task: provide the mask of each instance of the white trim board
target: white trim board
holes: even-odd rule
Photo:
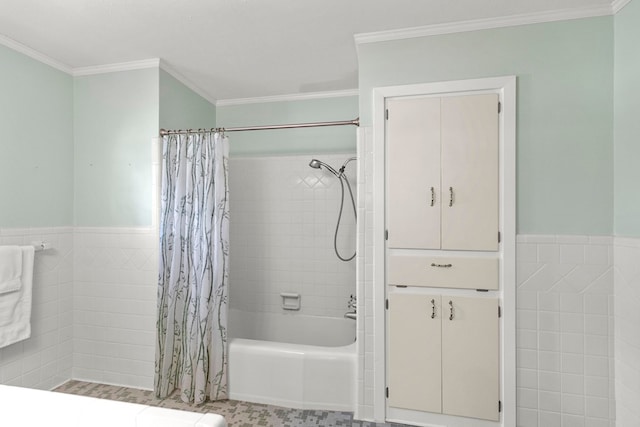
[[[16,41],[4,35],[0,34],[0,44],[6,47],[49,66],[70,75],[73,73],[73,68],[66,64],[56,60],[38,51]]]
[[[474,31],[541,23],[613,15],[624,6],[624,4],[616,10],[609,5],[575,9],[569,9],[508,16],[438,24],[378,32],[364,33],[353,35],[356,45],[362,44],[438,35]],[[625,3],[631,0],[617,0],[618,3]]]
[[[218,101],[210,94],[199,87],[194,83],[176,70],[172,67],[164,60],[160,59],[159,62],[159,67],[177,80],[185,86],[206,100],[213,105],[216,106]]]
[[[385,236],[385,117],[386,99],[391,97],[433,95],[478,92],[494,92],[499,94],[503,109],[500,118],[500,192],[501,196],[500,211],[500,230],[503,237],[500,249],[501,260],[500,271],[501,294],[503,313],[501,327],[501,397],[504,411],[499,426],[514,426],[516,422],[516,261],[516,184],[516,76],[500,77],[373,88],[373,95],[373,241],[373,294],[374,306],[373,331],[374,341],[373,346],[374,358],[372,362],[374,373],[374,422],[385,422],[388,415],[384,391],[386,386],[385,337],[385,316],[384,301],[386,297]],[[455,418],[446,418],[450,426],[469,425]]]
[[[295,94],[290,94],[270,96],[249,98],[243,98],[219,100],[216,103],[217,108],[218,107],[262,103],[296,101],[342,97],[350,97],[359,95],[358,89],[349,89],[347,90],[303,93]]]
[[[151,58],[151,59],[109,64],[74,68],[72,74],[74,77],[81,76],[85,76],[108,73],[151,68],[156,68],[160,66],[160,58]]]
[[[626,6],[632,0],[614,0],[612,3],[612,10],[614,15],[616,14]]]

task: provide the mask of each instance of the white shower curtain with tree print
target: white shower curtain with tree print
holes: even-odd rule
[[[204,132],[165,136],[163,142],[162,184],[157,334],[154,390],[157,397],[164,398],[179,388],[183,401],[198,404],[208,400],[227,399],[227,358],[228,236],[229,225],[228,204],[228,141],[224,136]]]

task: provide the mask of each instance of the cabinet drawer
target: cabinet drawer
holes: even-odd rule
[[[389,285],[436,287],[472,289],[480,289],[497,290],[499,282],[499,258],[448,257],[426,256],[395,256],[388,257],[387,273]]]

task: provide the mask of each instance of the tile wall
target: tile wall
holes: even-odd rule
[[[356,293],[355,277],[356,261],[342,262],[334,255],[333,242],[341,195],[339,179],[324,169],[314,169],[308,166],[311,158],[317,158],[338,169],[344,161],[355,154],[316,155],[264,157],[238,157],[230,159],[230,284],[230,303],[232,308],[248,311],[282,313],[280,292],[298,293],[302,296],[300,314],[336,317],[342,317],[347,310],[349,296]],[[341,254],[351,256],[355,250],[356,232],[352,205],[345,187],[345,202],[338,243]],[[346,171],[356,197],[356,162],[350,162]]]
[[[27,340],[21,341],[0,349],[0,384],[13,385],[41,389],[50,389],[67,381],[71,376],[73,356],[73,231],[70,227],[53,228],[0,229],[0,245],[27,245],[34,241],[46,241],[51,245],[52,249],[34,254],[33,299],[31,322],[31,337]]]
[[[615,424],[613,304],[613,241],[612,237],[588,236],[568,236],[518,235],[517,241],[517,423],[523,427],[571,427],[575,426],[594,427],[611,427]]]
[[[75,258],[73,298],[74,314],[74,336],[73,379],[149,389],[153,388],[154,367],[158,250],[158,236],[155,229],[97,228],[76,228],[74,238]]]
[[[618,237],[614,239],[615,294],[615,393],[617,410],[616,421],[619,427],[640,426],[640,239],[622,238]]]
[[[359,368],[357,389],[358,395],[355,418],[363,420],[374,420],[374,326],[373,250],[373,141],[371,128],[361,128],[359,132],[358,147],[358,155],[361,160],[358,171],[359,175],[358,190],[359,199],[358,248],[359,252],[357,259],[358,312],[357,337]]]

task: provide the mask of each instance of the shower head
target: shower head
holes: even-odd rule
[[[312,159],[309,164],[309,166],[313,168],[320,169],[321,167],[321,163],[320,161],[316,159]]]
[[[334,168],[327,164],[321,161],[316,159],[312,159],[309,164],[310,167],[317,169],[321,169],[321,167],[325,167],[326,169],[337,177],[338,177],[339,179],[340,175]]]

